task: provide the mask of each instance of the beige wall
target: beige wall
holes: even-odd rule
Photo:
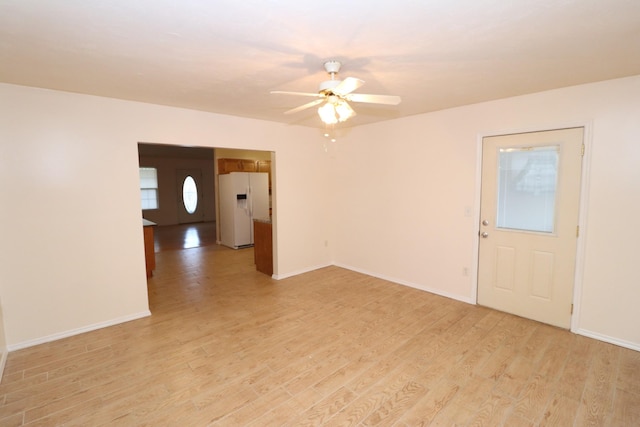
[[[5,243],[0,249],[0,298],[3,302],[7,343],[11,349],[144,315],[148,311],[139,207],[137,141],[175,144],[188,139],[192,145],[274,151],[274,226],[277,245],[276,277],[286,277],[333,263],[469,302],[475,302],[475,272],[477,237],[479,142],[483,135],[579,124],[588,124],[588,167],[580,243],[577,302],[574,331],[640,350],[640,314],[635,306],[640,299],[636,268],[640,230],[633,225],[640,214],[640,119],[640,76],[468,106],[355,128],[327,151],[318,130],[158,106],[0,84],[0,195],[3,208],[0,212],[0,231]]]
[[[140,206],[137,142],[181,145],[186,141],[193,146],[240,148],[275,151],[278,162],[279,186],[274,208],[280,217],[274,218],[275,237],[279,244],[275,269],[282,276],[329,264],[331,259],[322,234],[327,228],[323,211],[328,191],[320,177],[326,175],[327,165],[320,135],[310,129],[154,105],[9,85],[0,84],[0,202],[0,234],[4,243],[0,248],[0,298],[3,302],[6,336],[10,350],[147,315],[148,307]],[[298,203],[302,188],[315,194],[314,199]]]
[[[479,141],[483,135],[554,128],[578,124],[588,125],[587,179],[583,196],[582,229],[574,331],[640,350],[640,312],[636,307],[640,297],[638,272],[640,228],[635,225],[640,214],[640,80],[638,76],[474,105],[355,128],[349,138],[339,142],[334,167],[337,211],[336,230],[336,264],[469,302],[475,302],[475,277],[478,239],[479,177]],[[469,277],[462,274],[469,267]]]

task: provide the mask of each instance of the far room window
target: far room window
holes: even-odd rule
[[[158,190],[157,169],[150,167],[140,167],[140,180],[141,202],[142,208],[143,210],[158,209]]]

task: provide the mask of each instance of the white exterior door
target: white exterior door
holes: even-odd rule
[[[478,279],[478,304],[564,328],[570,327],[578,230],[579,203],[583,145],[583,128],[567,129],[483,138],[482,157],[482,176]]]

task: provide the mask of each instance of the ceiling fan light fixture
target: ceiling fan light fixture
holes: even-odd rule
[[[336,124],[338,121],[334,104],[328,102],[318,108],[318,113],[321,119],[325,124],[330,125]]]
[[[355,113],[353,109],[349,106],[349,104],[343,101],[339,101],[335,106],[335,110],[337,114],[339,122],[343,122],[355,115]]]

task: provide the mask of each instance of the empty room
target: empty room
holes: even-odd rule
[[[0,426],[102,425],[249,425],[640,426],[640,282],[636,268],[640,262],[640,143],[640,3],[626,0],[512,1],[248,1],[0,0],[0,308]],[[252,219],[245,240],[231,240],[227,203]],[[240,174],[250,179],[226,201],[227,181]],[[269,227],[266,248],[257,228]]]

